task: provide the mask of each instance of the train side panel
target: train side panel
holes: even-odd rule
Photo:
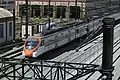
[[[86,27],[87,29],[86,25],[81,28],[80,29],[80,36],[77,37],[82,37],[83,35],[87,34]]]
[[[37,51],[33,53],[33,57],[37,57],[42,54],[45,53],[45,47],[43,46],[41,46],[37,49],[39,50],[35,50]]]
[[[39,54],[41,54],[53,49],[57,48],[66,44],[69,42],[75,39],[75,28],[70,28],[70,29],[68,29],[68,30],[66,29],[66,30],[62,30],[63,31],[57,32],[55,34],[52,35],[46,36],[41,40],[44,41],[43,45],[44,44],[44,47],[41,48],[39,48],[38,52],[39,52]],[[42,49],[42,50],[41,50]],[[41,51],[41,52],[40,52]]]
[[[68,37],[69,33],[68,30],[64,30],[66,31],[60,31],[62,32],[58,34],[56,40],[57,38],[57,46],[59,47],[69,42],[69,35]]]
[[[90,23],[86,25],[88,27],[86,29],[88,28],[89,31],[86,33],[89,33],[93,31],[94,30],[93,27],[94,27],[93,23]],[[87,31],[88,30],[86,30],[86,31]]]
[[[69,42],[75,39],[76,38],[75,33],[76,35],[75,28],[74,26],[72,29],[71,27],[68,31],[68,34]]]
[[[84,25],[81,26],[76,28],[76,38],[82,37],[85,33],[86,35],[86,26],[82,26]]]
[[[99,27],[103,25],[104,24],[100,21],[102,20],[98,20],[94,22],[94,28],[93,26],[94,30],[95,30],[99,28]]]
[[[44,48],[45,52],[46,52],[50,50],[55,48],[55,35],[50,35],[52,36],[49,36],[45,38],[44,39],[44,46],[45,50]]]

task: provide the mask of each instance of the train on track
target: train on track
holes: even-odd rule
[[[36,34],[33,36],[29,36],[27,40],[25,41],[24,46],[23,53],[21,53],[25,56],[30,57],[37,57],[42,54],[46,52],[60,47],[71,42],[72,41],[83,36],[84,35],[96,30],[103,25],[102,20],[104,18],[100,18],[95,20],[88,22],[90,23],[82,23],[82,24],[78,22],[75,23],[69,26],[70,27],[64,26],[66,27],[56,28],[58,29],[54,28],[54,27],[49,30],[46,31],[41,33]],[[118,18],[120,15],[120,13],[116,13],[118,14],[110,15],[110,17],[113,17]]]

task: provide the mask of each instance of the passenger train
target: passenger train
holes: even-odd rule
[[[101,19],[97,19],[93,21],[91,21],[88,23],[76,23],[71,26],[62,28],[54,29],[54,28],[41,33],[36,34],[33,36],[29,36],[27,40],[25,42],[23,52],[22,54],[25,56],[30,57],[37,57],[42,54],[46,52],[57,48],[71,42],[72,41],[80,37],[81,37],[86,34],[95,30],[96,30],[103,25],[102,20],[104,18],[99,18]],[[118,15],[117,17],[115,13],[114,15],[112,15],[113,17],[118,18]],[[120,14],[119,15],[120,17]],[[86,30],[87,29],[89,30]]]

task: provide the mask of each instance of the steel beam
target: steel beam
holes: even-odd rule
[[[96,68],[100,65],[89,64],[73,63],[60,62],[50,61],[33,60],[22,60],[21,62],[21,59],[4,59],[4,61],[1,61],[0,59],[0,64],[9,65],[11,66],[6,69],[1,71],[0,72],[1,74],[0,79],[9,78],[14,80],[19,79],[32,79],[34,77],[36,79],[41,79],[46,80],[48,79],[53,80],[60,79],[60,78],[64,80],[68,79],[67,75],[68,77],[68,75],[72,77],[68,80],[75,79],[76,79],[88,74],[92,72],[90,71],[100,71]],[[31,75],[31,74],[32,71],[33,75],[33,76],[30,77],[25,75],[29,74]],[[4,73],[4,74],[1,73],[5,72]],[[4,68],[3,66],[2,68]]]

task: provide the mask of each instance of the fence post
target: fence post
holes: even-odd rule
[[[108,80],[112,80],[112,74],[113,68],[112,64],[113,60],[113,37],[114,33],[115,19],[113,18],[104,18],[103,21],[103,49],[102,64],[102,72],[104,76],[105,74],[107,78],[105,79]]]

